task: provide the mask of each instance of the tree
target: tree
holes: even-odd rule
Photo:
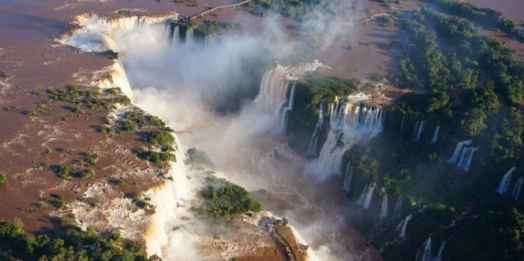
[[[487,128],[486,119],[487,121],[487,115],[481,110],[477,108],[473,108],[464,113],[462,119],[460,123],[459,131],[461,132],[458,136],[472,137],[476,137],[481,135]]]
[[[519,160],[524,146],[522,137],[524,126],[524,118],[520,111],[515,108],[511,108],[508,116],[502,119],[500,126],[494,136],[494,139],[492,143],[492,157],[496,163],[500,163],[504,162],[508,165],[512,165]]]

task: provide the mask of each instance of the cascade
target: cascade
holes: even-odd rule
[[[286,101],[282,106],[280,110],[278,118],[279,118],[280,122],[279,126],[279,130],[284,133],[286,132],[287,124],[287,120],[289,112],[290,111],[291,111],[293,106],[293,102],[296,86],[296,82],[293,82],[293,86],[292,84],[290,91],[289,89],[289,93],[286,93]]]
[[[57,39],[61,44],[73,46],[88,52],[103,52],[108,50],[112,50],[118,53],[120,52],[119,46],[112,37],[108,37],[122,32],[127,33],[135,30],[141,27],[148,26],[159,26],[159,29],[163,30],[167,21],[178,20],[178,14],[167,17],[157,17],[135,16],[113,19],[104,19],[96,15],[83,14],[85,15],[80,15],[75,18],[75,24],[79,26],[72,35],[65,34],[59,39]]]
[[[385,115],[385,111],[379,106],[366,106],[361,102],[371,99],[369,95],[358,93],[347,97],[347,101],[341,101],[337,98],[332,107],[330,118],[330,129],[326,140],[320,152],[318,163],[326,169],[328,169],[323,172],[340,173],[343,154],[359,141],[364,139],[368,139],[375,136],[382,131]]]
[[[421,249],[417,250],[417,255],[416,253],[415,261],[420,261],[420,250]]]
[[[325,100],[323,99],[320,103],[319,113],[317,123],[314,130],[308,146],[308,154],[313,155],[317,155],[318,151],[318,139],[320,135],[321,130],[322,130],[324,114],[325,106]]]
[[[373,194],[375,187],[375,185],[371,185],[368,190],[366,194],[365,199],[363,204],[363,208],[367,210],[370,206]]]
[[[400,218],[402,207],[403,197],[404,196],[400,195],[399,196],[396,203],[394,207],[394,210],[392,218],[397,219],[395,218]]]
[[[418,134],[418,130],[420,125],[420,121],[417,121],[415,125],[414,131],[412,135],[412,139],[415,140],[416,140]]]
[[[185,40],[186,46],[191,46],[194,40],[193,38],[194,34],[194,29],[192,28],[188,28],[186,32],[186,36]]]
[[[437,126],[433,134],[433,136],[431,142],[431,143],[435,144],[438,140],[438,136],[440,128],[440,126]]]
[[[179,26],[176,21],[177,20],[171,20],[166,23],[166,28],[168,36],[168,38],[172,46],[178,46],[180,42],[180,30]]]
[[[290,81],[295,81],[307,73],[315,70],[320,67],[324,66],[316,60],[314,62],[304,64],[294,67],[285,67],[279,64],[264,73],[260,86],[260,90],[254,101],[255,108],[259,111],[273,117],[278,125],[279,131],[283,132],[285,131],[286,119],[288,112],[292,109],[295,90],[295,84],[290,85]]]
[[[381,209],[380,218],[387,218],[388,210],[388,199],[387,195],[386,190],[385,188],[382,188],[382,191],[384,194],[382,202]]]
[[[469,171],[473,155],[477,150],[478,152],[478,147],[467,147],[463,149],[462,153],[457,165],[458,166],[463,169],[467,171]]]
[[[513,166],[503,177],[496,191],[501,195],[502,195],[506,194],[511,178],[512,173],[516,170],[515,166]]]
[[[400,134],[402,134],[404,129],[405,115],[405,111],[402,116],[402,118],[400,128]]]
[[[442,255],[444,250],[447,243],[448,242],[444,240],[441,244],[438,252],[437,257],[434,258],[433,261],[442,261]]]
[[[512,194],[512,198],[516,201],[518,201],[520,196],[521,190],[522,185],[524,177],[520,177],[517,182],[513,190]]]
[[[431,234],[424,244],[424,249],[422,257],[422,261],[432,261],[433,257],[432,255],[431,242]]]
[[[456,163],[461,153],[464,146],[467,146],[471,144],[472,142],[472,140],[462,140],[464,141],[459,141],[456,146],[456,147],[452,156],[447,162],[450,163]]]
[[[346,167],[345,174],[343,189],[347,192],[349,192],[351,184],[351,183],[353,176],[353,167],[352,167],[349,162]]]
[[[396,231],[399,232],[400,230],[400,233],[398,237],[403,239],[405,238],[407,226],[412,217],[412,214],[411,214],[407,216],[400,222],[401,223],[397,226]]]
[[[363,205],[365,201],[366,195],[367,195],[368,185],[366,185],[363,191],[359,197],[358,201],[357,199],[357,204],[359,205]]]
[[[416,141],[420,140],[421,135],[424,129],[424,127],[426,120],[425,120],[421,121],[421,122],[418,129],[415,141]]]
[[[180,36],[179,27],[178,25],[174,28],[171,39],[172,46],[178,46],[180,43]]]
[[[286,103],[286,92],[288,87],[289,81],[286,77],[285,72],[285,67],[278,65],[272,69],[265,72],[262,78],[260,86],[260,90],[254,102],[255,106],[261,111],[270,115],[275,116],[281,110],[282,104]]]

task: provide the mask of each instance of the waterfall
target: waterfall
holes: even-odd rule
[[[166,28],[168,35],[169,42],[171,46],[178,46],[180,43],[180,30],[179,26],[176,21],[177,20],[171,20],[166,23]]]
[[[420,250],[421,249],[417,250],[417,255],[416,253],[415,261],[420,261]]]
[[[366,185],[363,191],[359,197],[357,201],[358,206],[359,205],[363,205],[365,200],[366,194],[367,196],[368,185]]]
[[[438,136],[440,128],[440,126],[437,126],[433,134],[433,136],[431,142],[431,143],[435,144],[438,140]]]
[[[442,255],[444,250],[447,243],[448,242],[444,240],[441,244],[438,252],[437,257],[433,258],[433,261],[442,261]]]
[[[349,192],[351,184],[351,183],[353,176],[353,167],[352,167],[349,162],[346,167],[344,180],[343,189],[347,192]]]
[[[416,140],[418,134],[418,130],[420,125],[420,121],[417,121],[415,125],[414,131],[412,135],[412,139],[415,140]]]
[[[416,132],[416,136],[415,141],[419,141],[422,133],[424,129],[424,127],[426,120],[422,120],[424,121],[421,121],[418,127],[418,131]]]
[[[288,113],[292,108],[296,84],[289,85],[291,81],[295,81],[307,73],[315,70],[323,65],[317,61],[314,62],[300,65],[295,67],[285,67],[278,64],[273,68],[265,72],[261,81],[259,93],[254,101],[254,105],[257,110],[270,116],[273,117],[278,125],[279,131],[284,132],[286,124],[286,117]]]
[[[178,46],[180,43],[180,37],[179,26],[176,26],[173,31],[171,40],[172,46]]]
[[[403,197],[404,196],[400,195],[399,196],[396,203],[394,207],[394,210],[392,218],[397,219],[395,218],[400,218],[402,207]]]
[[[387,195],[386,190],[385,188],[382,188],[382,191],[384,194],[382,202],[380,216],[379,218],[387,218],[388,210],[388,199]]]
[[[375,187],[375,185],[371,185],[368,190],[366,194],[365,201],[364,200],[363,208],[367,210],[370,206],[373,194]]]
[[[373,194],[375,187],[374,183],[373,185],[366,185],[358,200],[357,199],[357,204],[363,206],[364,209],[369,209]]]
[[[192,28],[188,28],[186,32],[186,35],[185,40],[186,46],[190,46],[193,44],[194,38],[193,40],[194,33],[194,29]]]
[[[477,150],[478,152],[478,147],[465,147],[462,151],[462,153],[457,165],[458,166],[463,169],[467,171],[469,171],[473,155]]]
[[[521,189],[524,177],[520,177],[517,182],[513,190],[512,194],[512,198],[516,201],[520,200],[519,199],[520,193],[521,193]]]
[[[314,130],[308,146],[308,154],[313,155],[317,155],[318,151],[318,139],[320,135],[320,133],[322,129],[324,116],[325,104],[325,100],[322,100],[320,103],[319,113],[317,123]]]
[[[385,115],[385,111],[379,106],[367,106],[362,103],[372,97],[366,94],[358,93],[347,97],[347,101],[341,101],[337,98],[332,106],[330,118],[330,129],[326,140],[321,149],[317,164],[323,168],[323,172],[332,173],[340,173],[342,158],[345,152],[351,148],[359,141],[364,139],[368,139],[375,136],[382,131]]]
[[[459,141],[456,146],[456,147],[452,156],[447,162],[450,163],[456,163],[460,154],[462,151],[463,147],[471,144],[472,142],[472,140],[462,140],[464,141]]]
[[[287,90],[286,91],[286,96],[285,101],[280,110],[278,118],[280,119],[279,130],[284,133],[285,133],[287,128],[287,120],[289,112],[292,110],[293,106],[293,102],[296,86],[296,82],[293,82],[293,84],[290,89],[288,94]],[[288,89],[290,88],[285,88]]]
[[[431,234],[424,244],[424,249],[422,259],[422,261],[432,261],[433,259],[431,245]]]
[[[399,224],[396,229],[397,232],[401,232],[400,233],[398,237],[402,239],[404,239],[405,238],[407,226],[412,217],[412,214],[406,216]]]
[[[263,112],[271,115],[276,116],[280,110],[283,104],[287,102],[286,99],[286,92],[288,87],[289,81],[285,76],[285,68],[279,65],[272,69],[265,72],[260,85],[260,89],[259,93],[254,102],[257,109]]]
[[[507,192],[509,184],[511,180],[512,173],[516,170],[515,166],[513,166],[503,177],[496,191],[501,195],[503,195]]]
[[[400,128],[400,134],[402,134],[404,129],[405,115],[405,111],[402,116],[402,118]]]

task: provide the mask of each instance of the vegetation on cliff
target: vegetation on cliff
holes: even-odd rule
[[[60,238],[51,238],[44,234],[35,235],[26,233],[24,231],[22,222],[17,219],[11,222],[0,219],[0,259],[10,261],[26,260],[51,261],[73,260],[84,261],[92,260],[109,261],[143,261],[147,260],[145,253],[145,246],[140,243],[126,240],[115,234],[111,234],[101,235],[92,230],[82,231],[77,228],[68,227],[65,219],[62,223],[66,225],[60,232]]]
[[[432,235],[432,254],[437,255],[441,241],[447,241],[442,260],[523,260],[524,254],[524,229],[522,200],[495,192],[503,175],[514,165],[519,170],[510,181],[512,191],[524,168],[523,159],[524,118],[518,106],[524,95],[524,65],[515,52],[493,38],[480,33],[475,26],[476,20],[467,15],[456,15],[471,18],[472,22],[458,17],[445,16],[424,5],[421,10],[408,13],[404,18],[402,25],[410,38],[406,43],[398,42],[401,52],[399,59],[400,73],[399,86],[413,88],[424,88],[425,92],[406,94],[396,101],[388,114],[386,130],[368,144],[356,146],[345,154],[344,161],[354,169],[349,196],[356,200],[366,185],[375,184],[379,188],[384,187],[390,199],[396,200],[402,194],[404,201],[401,218],[413,214],[405,238],[400,241],[397,226],[401,220],[397,217],[386,220],[379,220],[381,191],[369,210],[354,218],[354,222],[367,234],[371,243],[382,249],[386,258],[393,261],[415,259],[418,250],[423,251],[424,242]],[[459,140],[471,140],[473,146],[479,148],[472,159],[469,171],[449,161]],[[426,121],[419,141],[413,137],[422,121]],[[437,143],[430,142],[438,125],[440,130]]]
[[[200,192],[205,201],[202,206],[193,209],[196,213],[205,215],[213,219],[227,218],[228,217],[236,214],[240,214],[249,211],[258,212],[262,210],[260,203],[253,199],[251,195],[244,188],[229,182],[227,180],[214,177],[208,177],[206,181],[206,187]]]

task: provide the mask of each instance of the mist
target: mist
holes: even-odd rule
[[[61,42],[88,51],[102,51],[110,49],[120,54],[117,64],[124,71],[113,77],[112,83],[124,83],[124,92],[131,97],[133,104],[147,112],[164,120],[177,134],[179,141],[177,158],[183,158],[184,148],[194,147],[207,153],[216,166],[231,181],[255,192],[265,191],[277,196],[261,199],[264,208],[278,215],[287,217],[312,249],[311,260],[349,260],[365,258],[366,253],[355,249],[351,237],[352,232],[347,223],[349,204],[344,200],[341,183],[335,190],[331,181],[304,174],[304,167],[310,162],[287,146],[285,134],[278,130],[278,120],[274,114],[262,109],[255,103],[263,73],[274,68],[276,62],[289,65],[275,74],[282,79],[297,77],[318,67],[303,63],[290,66],[288,61],[305,42],[315,38],[318,48],[329,48],[339,33],[351,34],[351,22],[346,20],[349,9],[335,9],[324,4],[323,9],[310,9],[300,25],[308,38],[289,37],[279,15],[266,15],[260,23],[263,28],[255,33],[244,30],[233,30],[220,34],[212,44],[205,45],[197,41],[174,43],[169,39],[169,26],[159,20],[137,21],[108,21],[96,16],[84,16],[79,19],[80,29]],[[175,209],[156,214],[173,220],[157,219],[153,229],[167,231],[162,238],[148,244],[148,252],[162,256],[163,260],[198,260],[194,244],[205,229],[205,225],[182,221],[182,217],[192,216],[189,210],[190,203],[196,196],[203,183],[203,174],[189,170],[180,162],[172,166],[171,175],[175,181],[169,189],[174,191],[163,196],[176,198],[172,204],[162,209]],[[244,16],[238,19],[243,26],[251,26]],[[162,195],[152,202],[162,204]],[[185,176],[192,176],[191,182],[187,181]],[[170,227],[183,227],[176,231]],[[320,173],[324,177],[331,173]],[[182,204],[182,209],[175,205]]]

